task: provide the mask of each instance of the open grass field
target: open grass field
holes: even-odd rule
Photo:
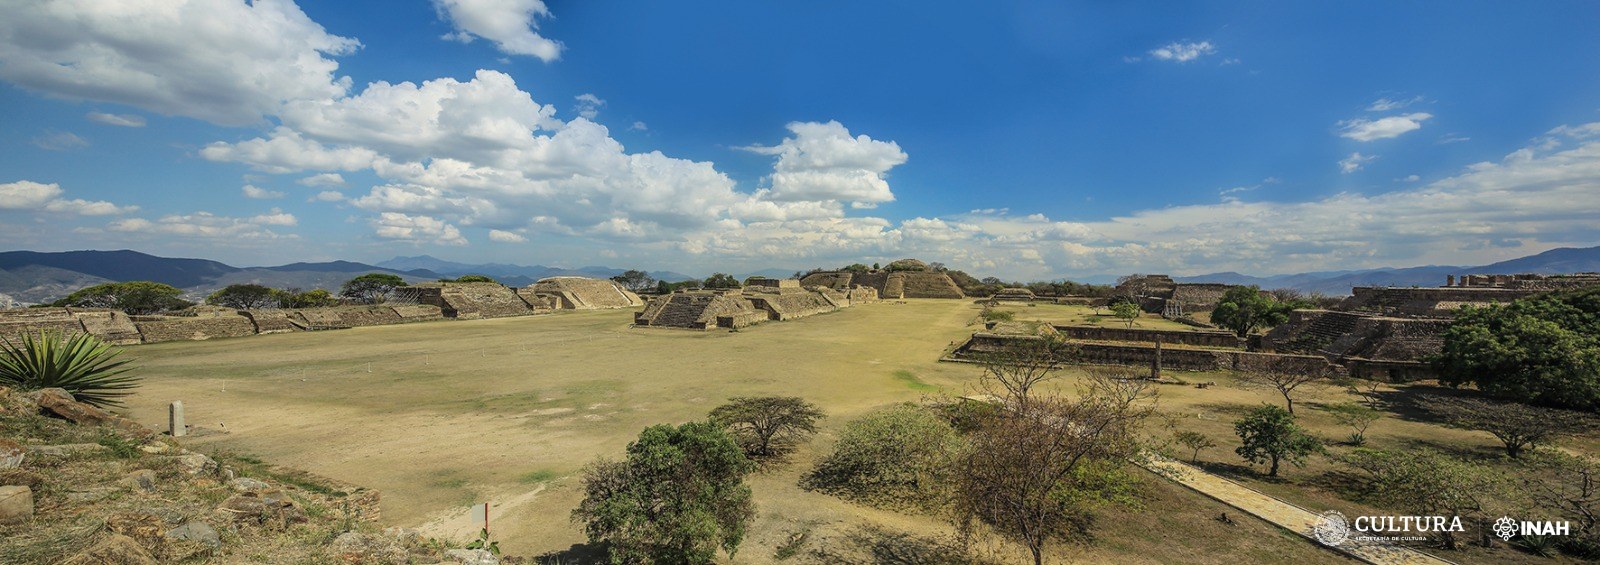
[[[631,328],[629,311],[584,312],[492,320],[430,323],[129,347],[147,381],[130,403],[131,416],[154,427],[164,424],[166,402],[184,400],[191,423],[209,432],[186,441],[205,450],[239,453],[382,490],[385,523],[425,528],[428,534],[466,540],[474,530],[465,514],[471,503],[491,501],[495,534],[510,554],[531,555],[568,551],[585,540],[567,516],[581,497],[576,473],[596,457],[616,458],[646,425],[696,420],[732,395],[799,395],[828,412],[820,434],[782,464],[752,478],[759,516],[734,563],[773,563],[779,546],[804,531],[806,542],[791,562],[935,563],[953,529],[937,518],[869,508],[800,489],[797,478],[831,446],[834,432],[848,420],[889,403],[972,392],[979,367],[935,360],[976,328],[979,309],[968,301],[917,300],[869,305],[798,320],[765,324],[734,333]],[[1058,557],[1090,562],[1301,563],[1339,562],[1343,558],[1286,532],[1230,511],[1238,525],[1224,525],[1215,519],[1228,507],[1150,476],[1143,509],[1111,508],[1104,512],[1092,543],[1059,549]],[[1278,400],[1273,392],[1231,386],[1226,375],[1173,374],[1193,380],[1218,380],[1218,387],[1163,386],[1160,403],[1174,425],[1207,433],[1220,444],[1200,457],[1208,467],[1313,508],[1359,509],[1322,489],[1256,480],[1238,465],[1230,422],[1242,408]],[[1386,418],[1368,433],[1378,445],[1428,441],[1489,451],[1492,437],[1399,418]],[[1313,404],[1338,400],[1347,393],[1327,388],[1311,395],[1301,413],[1323,438],[1344,436]],[[1290,478],[1316,478],[1322,470],[1312,467],[1285,471]],[[1019,559],[1016,547],[995,547],[1000,562]],[[1150,431],[1165,435],[1162,421],[1155,421]],[[1078,373],[1069,371],[1062,385],[1069,386]]]

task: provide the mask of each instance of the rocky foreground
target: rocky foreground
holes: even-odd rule
[[[64,390],[54,388],[20,394],[0,386],[0,563],[120,564],[257,562],[278,563],[454,563],[487,564],[519,562],[517,558],[502,558],[482,549],[463,549],[459,543],[425,538],[406,528],[378,529],[378,492],[239,456],[203,454],[185,449],[179,440],[158,434],[140,424],[76,400]]]

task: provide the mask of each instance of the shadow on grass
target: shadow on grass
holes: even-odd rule
[[[532,562],[541,565],[572,565],[608,562],[609,556],[602,544],[575,544],[563,551],[545,553],[534,558]]]
[[[870,527],[862,527],[848,535],[837,546],[816,549],[811,552],[812,556],[826,563],[886,565],[959,565],[988,563],[972,557],[952,540],[922,536]],[[866,554],[866,558],[862,559],[859,554]]]
[[[1281,477],[1271,477],[1251,466],[1231,463],[1201,460],[1196,466],[1209,473],[1232,480],[1239,481],[1283,482]]]

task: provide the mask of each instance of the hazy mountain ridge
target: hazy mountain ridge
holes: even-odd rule
[[[498,263],[472,264],[449,261],[426,255],[409,257],[402,256],[376,263],[376,266],[393,269],[424,269],[450,276],[473,274],[489,276],[511,286],[524,286],[540,279],[553,276],[581,276],[597,278],[608,278],[622,274],[626,269],[598,266],[570,268],[540,265],[521,265]],[[673,282],[696,278],[685,274],[669,271],[651,271],[650,275],[657,279]]]
[[[1292,288],[1304,291],[1338,295],[1349,294],[1352,287],[1362,286],[1435,287],[1444,285],[1449,275],[1483,274],[1511,274],[1528,273],[1551,274],[1582,272],[1600,272],[1600,247],[1583,248],[1560,248],[1533,255],[1480,266],[1428,266],[1290,274],[1261,277],[1228,272],[1174,278],[1177,282],[1255,285],[1265,288]]]

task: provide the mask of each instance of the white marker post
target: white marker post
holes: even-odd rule
[[[471,514],[474,525],[481,525],[482,530],[489,531],[489,520],[488,516],[489,508],[489,503],[485,502],[472,507]]]

